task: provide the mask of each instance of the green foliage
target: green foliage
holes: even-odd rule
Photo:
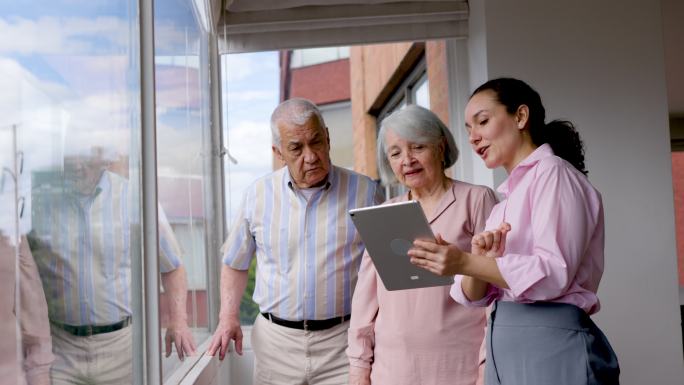
[[[240,321],[242,325],[252,325],[256,317],[259,313],[259,307],[252,299],[255,286],[256,266],[256,258],[253,258],[251,262],[248,274],[248,282],[240,304]]]

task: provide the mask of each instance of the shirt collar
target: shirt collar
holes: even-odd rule
[[[451,179],[449,179],[449,185],[447,189],[441,198],[438,205],[433,213],[425,214],[429,224],[431,224],[445,212],[447,208],[451,206],[457,199],[456,194],[456,186],[455,182]],[[402,195],[400,199],[404,201],[408,201],[409,197],[410,191]]]
[[[109,171],[104,170],[101,175],[99,180],[92,193],[87,195],[81,194],[73,190],[69,191],[69,195],[75,198],[81,199],[94,200],[101,192],[106,190],[111,187],[111,181],[106,177]]]
[[[554,155],[554,152],[549,144],[545,143],[537,148],[517,165],[513,169],[506,180],[497,188],[497,191],[505,196],[508,196],[510,191],[512,191],[523,176],[540,161],[543,159]]]
[[[440,200],[440,202],[434,212],[429,215],[428,218],[429,223],[432,223],[444,213],[456,200],[456,185],[453,180],[449,180],[450,185],[446,192],[445,192]]]
[[[337,183],[338,177],[339,179],[337,167],[331,164],[329,168],[329,172],[326,177],[326,181],[323,186],[318,187],[324,190],[328,190],[332,186]],[[299,189],[296,185],[292,179],[288,166],[284,166],[284,179],[286,183],[290,190],[295,191]]]

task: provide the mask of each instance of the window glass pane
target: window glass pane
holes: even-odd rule
[[[353,128],[351,106],[351,102],[340,102],[336,103],[319,106],[323,118],[329,131],[330,139],[330,155],[332,163],[338,166],[353,169],[354,164],[353,139]]]
[[[22,332],[17,333],[10,322],[2,322],[2,342],[12,341],[5,333],[24,334],[23,350],[31,352],[24,364],[41,375],[51,375],[44,369],[51,359],[49,349],[41,351],[40,343],[47,341],[57,357],[52,366],[53,379],[77,383],[132,383],[132,356],[140,355],[141,344],[133,344],[131,322],[140,323],[140,315],[133,312],[140,295],[132,291],[132,278],[141,274],[135,261],[140,259],[139,232],[140,214],[139,171],[140,103],[137,1],[84,2],[59,1],[3,1],[0,10],[0,164],[13,170],[14,158],[23,159],[23,172],[4,172],[0,195],[3,202],[0,222],[2,262],[13,247],[7,247],[6,235],[13,234],[15,202],[25,207],[19,219],[20,234],[25,235],[30,247],[22,257],[33,258],[40,280],[21,280],[38,286],[22,293],[18,307]],[[84,335],[97,334],[88,350],[82,350]],[[12,285],[15,277],[14,272],[0,279],[2,285]],[[96,357],[101,364],[85,372],[80,366],[87,367]],[[12,128],[16,128],[16,153],[13,149]],[[20,383],[3,377],[2,383]],[[27,337],[42,337],[51,333],[51,339]],[[13,309],[3,302],[2,309]],[[19,186],[15,197],[15,179]],[[8,196],[11,205],[4,205]],[[5,207],[10,207],[9,219]]]
[[[208,338],[207,283],[205,238],[204,187],[208,177],[204,168],[203,139],[209,127],[208,77],[207,51],[200,48],[207,45],[204,33],[193,9],[193,0],[156,0],[155,5],[155,51],[158,176],[160,260],[161,283],[160,310],[162,350],[166,353],[162,363],[163,378],[167,379],[181,363],[179,358],[192,352],[187,343],[196,346]]]
[[[423,76],[421,77],[413,88],[415,104],[424,107],[428,109],[430,108],[429,91],[429,83],[427,78],[427,74],[423,74]]]
[[[318,48],[310,48],[293,50],[290,64],[291,68],[295,68],[313,65],[343,59],[349,57],[349,47],[322,47]]]
[[[225,167],[226,214],[229,233],[240,210],[243,196],[248,186],[257,178],[273,171],[273,160],[271,144],[270,116],[279,101],[279,65],[278,52],[261,52],[255,53],[228,55],[222,56],[223,102],[224,142],[229,154],[225,159]],[[255,271],[253,259],[249,274],[248,285],[241,304],[241,324],[251,325],[258,313],[258,307],[252,300],[253,291],[261,289],[254,282]]]

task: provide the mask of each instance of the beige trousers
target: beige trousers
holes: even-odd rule
[[[52,385],[77,385],[94,384],[110,385],[132,384],[132,327],[129,326],[117,331],[85,337],[75,336],[55,326],[51,326],[53,352],[55,359],[51,369]]]
[[[347,332],[349,325],[348,321],[332,328],[320,331],[307,331],[289,328],[272,323],[261,315],[258,315],[252,328],[251,341],[255,356],[254,385],[346,385],[348,380],[348,359],[345,352],[347,345]]]

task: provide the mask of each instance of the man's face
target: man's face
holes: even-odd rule
[[[297,125],[283,121],[277,122],[280,135],[280,145],[272,147],[275,156],[286,164],[294,182],[299,188],[307,188],[321,186],[325,181],[330,169],[330,162],[329,153],[330,149],[328,133],[326,128],[320,125],[317,118],[313,115],[304,125]]]
[[[97,185],[102,174],[105,168],[105,162],[100,158],[92,156],[83,156],[79,155],[65,158],[65,177],[76,192],[83,194],[91,194]]]

